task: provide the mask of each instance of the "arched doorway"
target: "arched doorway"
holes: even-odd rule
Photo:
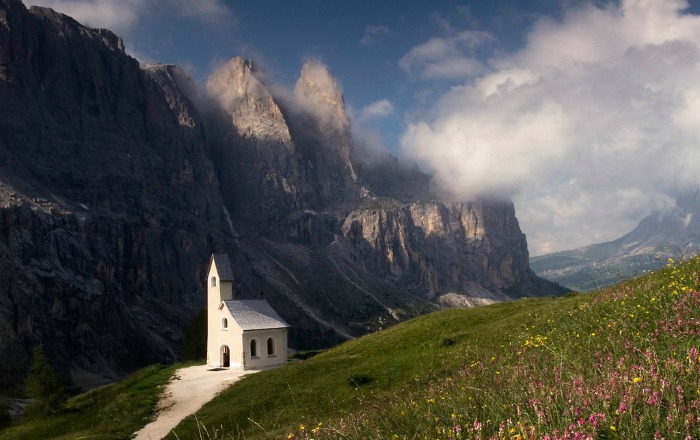
[[[221,367],[228,368],[230,367],[230,351],[228,346],[224,344],[221,348],[221,361],[220,363]]]

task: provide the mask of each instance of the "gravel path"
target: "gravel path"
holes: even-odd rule
[[[198,365],[177,370],[173,378],[166,386],[158,406],[156,419],[134,434],[133,439],[138,440],[159,440],[166,436],[179,422],[189,415],[193,414],[220,392],[243,376],[257,371],[246,371],[235,369],[213,369],[205,365]]]

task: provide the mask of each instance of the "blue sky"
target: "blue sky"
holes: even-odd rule
[[[341,85],[355,128],[362,141],[414,161],[435,174],[437,184],[455,199],[467,199],[483,193],[513,198],[523,231],[527,234],[531,255],[577,247],[620,237],[652,210],[672,207],[675,191],[697,183],[700,155],[700,26],[698,3],[681,0],[633,0],[607,1],[559,0],[450,1],[330,0],[267,1],[181,0],[24,0],[26,4],[50,6],[90,26],[110,28],[124,38],[129,53],[141,60],[181,64],[200,85],[218,64],[238,55],[253,59],[281,86],[292,87],[304,60],[315,60],[325,64]]]

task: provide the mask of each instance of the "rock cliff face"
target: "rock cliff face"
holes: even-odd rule
[[[95,374],[111,378],[145,363],[177,359],[182,330],[200,304],[198,277],[215,243],[225,243],[226,238],[215,170],[206,150],[205,134],[195,108],[180,95],[171,68],[154,68],[144,73],[137,62],[124,54],[121,40],[109,31],[85,28],[70,18],[42,8],[27,9],[18,1],[0,1],[0,259],[0,358],[12,360],[0,364],[0,379],[18,380],[25,368],[29,348],[40,342],[63,373],[84,384]]]
[[[278,94],[251,62],[236,57],[212,73],[207,85],[209,96],[216,97],[205,121],[195,103],[196,86],[175,66],[143,65],[125,54],[121,40],[109,31],[86,28],[68,17],[43,8],[26,9],[19,0],[0,0],[0,360],[0,386],[20,381],[32,347],[42,343],[50,360],[76,383],[87,385],[94,379],[115,377],[143,364],[176,360],[188,321],[205,303],[203,277],[211,252],[228,252],[233,262],[237,294],[245,298],[263,294],[292,326],[290,345],[301,349],[332,344],[445,305],[472,305],[508,299],[514,295],[554,293],[555,289],[529,272],[525,238],[520,231],[510,202],[481,201],[445,204],[430,193],[428,175],[402,169],[392,158],[366,165],[353,160],[354,146],[341,92],[326,68],[317,64],[304,64],[294,92]]]
[[[403,287],[432,299],[439,295],[446,296],[441,300],[451,303],[459,297],[463,305],[475,305],[508,299],[506,291],[533,276],[527,269],[527,252],[525,238],[520,231],[511,204],[484,201],[447,205],[437,202],[416,202],[405,205],[393,205],[389,202],[376,201],[365,207],[352,211],[343,223],[342,234],[352,242],[357,252],[357,263],[376,273],[385,272]]]

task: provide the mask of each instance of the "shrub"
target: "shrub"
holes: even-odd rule
[[[356,374],[351,376],[347,380],[347,384],[354,388],[358,388],[362,386],[370,383],[374,380],[372,376],[367,375],[363,374]]]

